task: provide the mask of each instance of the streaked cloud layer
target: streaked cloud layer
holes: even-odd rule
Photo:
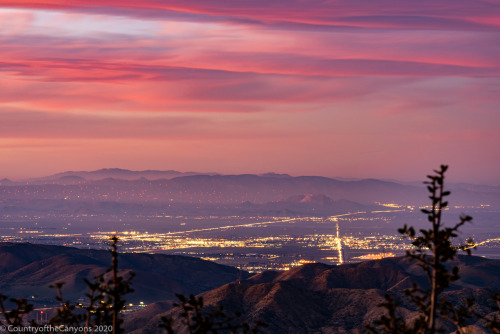
[[[0,176],[19,178],[66,170],[117,167],[137,169],[176,169],[234,173],[270,171],[331,176],[418,179],[431,168],[448,162],[457,181],[500,182],[500,131],[500,4],[496,1],[327,1],[173,1],[153,0],[135,1],[47,1],[4,1],[0,3],[0,152],[3,157]]]

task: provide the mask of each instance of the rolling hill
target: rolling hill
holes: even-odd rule
[[[33,303],[37,305],[55,305],[55,290],[48,287],[56,282],[64,282],[63,292],[65,298],[74,301],[84,296],[88,289],[82,280],[85,278],[92,281],[94,277],[104,272],[110,267],[111,256],[109,252],[104,250],[80,249],[68,247],[19,243],[0,243],[0,293],[12,297],[29,299]],[[200,293],[217,287],[242,277],[247,278],[249,274],[238,269],[191,257],[156,254],[134,254],[128,253],[119,255],[119,265],[121,272],[125,275],[129,272],[134,271],[133,287],[135,292],[127,296],[128,301],[149,303],[174,298],[174,293]]]
[[[384,294],[388,293],[402,300],[401,311],[409,320],[416,314],[413,306],[405,299],[403,290],[411,286],[411,282],[417,282],[425,287],[426,279],[419,267],[402,257],[337,266],[331,266],[318,263],[305,265],[286,272],[264,272],[239,283],[230,283],[216,289],[201,294],[208,309],[221,304],[227,312],[241,312],[246,321],[253,322],[259,319],[269,326],[261,329],[261,333],[355,333],[363,330],[365,325],[380,317],[384,310],[378,306],[384,299]],[[500,261],[474,257],[459,257],[453,264],[459,266],[462,278],[445,293],[446,297],[457,304],[465,297],[473,297],[479,302],[481,311],[487,314],[493,312],[494,302],[488,297],[500,291]],[[143,333],[161,333],[157,327],[161,316],[179,317],[179,311],[169,305],[163,304],[164,312],[159,312],[163,306],[157,304],[140,311],[126,320],[127,328],[136,334]],[[471,321],[478,333],[486,333],[480,321]],[[449,331],[456,330],[447,323]]]

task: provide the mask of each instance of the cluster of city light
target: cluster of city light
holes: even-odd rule
[[[189,233],[153,233],[133,231],[115,232],[103,232],[87,234],[54,234],[50,235],[36,233],[32,236],[23,236],[26,232],[20,230],[18,235],[2,236],[0,240],[7,241],[26,241],[41,239],[55,244],[79,246],[87,246],[91,248],[105,248],[109,243],[109,235],[117,234],[120,239],[124,250],[131,252],[152,252],[187,249],[192,248],[256,248],[279,249],[285,245],[296,244],[302,247],[315,248],[325,251],[338,251],[338,258],[342,263],[342,251],[344,247],[353,250],[383,250],[402,251],[410,248],[410,240],[404,240],[398,235],[354,235],[346,234],[341,236],[339,232],[328,234],[314,234],[301,236],[279,235],[259,237],[208,237],[195,236]],[[476,243],[481,245],[490,243],[495,244],[499,242],[500,238],[491,238]]]
[[[253,264],[248,264],[237,266],[239,269],[247,271],[251,273],[256,273],[268,270],[284,271],[289,270],[292,268],[301,266],[305,264],[316,263],[316,261],[310,260],[303,259],[296,261],[296,260],[289,262],[274,262],[264,263],[259,265]]]
[[[362,237],[346,236],[342,239],[344,245],[350,249],[368,250],[373,249],[381,249],[404,250],[409,249],[410,245],[409,241],[402,240],[401,236],[397,235],[378,235],[376,236],[366,236]]]
[[[414,210],[415,208],[415,206],[405,205],[404,204],[388,203],[374,202],[378,205],[391,208],[395,208],[400,209],[400,208],[405,209]],[[380,211],[376,211],[374,212],[378,212]]]
[[[388,253],[373,253],[362,255],[363,256],[354,257],[354,259],[367,260],[372,260],[381,259],[389,257],[393,257],[397,256],[395,254],[391,252],[386,252]]]
[[[10,228],[8,235],[0,236],[0,241],[12,241],[31,242],[89,248],[105,249],[109,247],[109,237],[116,234],[120,238],[121,251],[141,253],[162,253],[188,255],[235,266],[251,272],[259,272],[270,269],[277,270],[286,270],[302,264],[306,261],[323,260],[335,264],[400,255],[411,246],[411,241],[402,239],[400,235],[367,232],[359,233],[341,233],[341,227],[360,222],[368,226],[372,222],[390,222],[398,211],[413,210],[413,207],[392,203],[378,203],[390,210],[366,212],[362,211],[326,217],[244,217],[236,216],[224,217],[214,216],[198,217],[170,216],[159,214],[152,216],[145,216],[144,219],[175,219],[183,225],[196,228],[160,233],[133,230],[84,233],[63,233],[49,234],[47,230],[38,227],[38,222],[34,222],[35,228]],[[275,224],[292,224],[300,223],[331,224],[320,228],[327,233],[314,233],[299,235],[278,234],[274,231],[267,235],[251,236],[257,233],[232,233],[235,229],[239,231],[249,228],[258,228],[263,231]],[[500,248],[500,240],[498,234],[476,240],[476,244],[489,248]],[[224,226],[204,225],[204,220],[216,219]],[[301,254],[315,254],[310,258],[296,258]],[[78,220],[94,215],[80,214]],[[289,254],[293,246],[297,250],[293,256]],[[488,204],[483,204],[481,208],[488,208]],[[314,252],[304,250],[310,247]],[[385,211],[391,214],[380,214]]]
[[[284,244],[294,239],[289,236],[279,236],[253,237],[245,239],[234,239],[202,237],[180,236],[173,234],[158,234],[145,232],[141,233],[134,231],[116,233],[128,251],[139,252],[194,248],[280,248]],[[90,238],[103,241],[109,238],[110,233],[95,233],[90,235]]]

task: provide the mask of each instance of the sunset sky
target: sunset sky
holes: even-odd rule
[[[342,1],[292,0],[183,0],[78,0],[74,1],[0,0],[0,178],[18,179],[46,175],[67,170],[90,170],[108,167],[230,173],[253,173],[272,172],[307,175],[418,180],[442,163],[448,163],[453,181],[500,184],[500,2],[496,0],[421,0],[346,0]]]

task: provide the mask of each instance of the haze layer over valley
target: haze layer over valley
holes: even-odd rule
[[[188,255],[211,260],[254,272],[270,269],[284,270],[307,262],[321,262],[335,264],[402,255],[410,244],[397,235],[397,229],[405,224],[424,227],[427,221],[420,211],[427,203],[424,185],[383,181],[374,179],[348,181],[314,176],[293,176],[271,173],[260,175],[231,175],[154,171],[137,172],[119,169],[103,169],[91,172],[66,172],[42,178],[19,181],[1,180],[0,185],[0,211],[2,240],[73,246],[81,248],[105,248],[107,238],[115,233],[123,240],[123,251]],[[500,257],[500,187],[463,184],[451,185],[450,207],[443,216],[452,223],[462,212],[474,216],[473,224],[464,226],[461,241],[471,237],[481,245],[477,254],[494,258]]]

